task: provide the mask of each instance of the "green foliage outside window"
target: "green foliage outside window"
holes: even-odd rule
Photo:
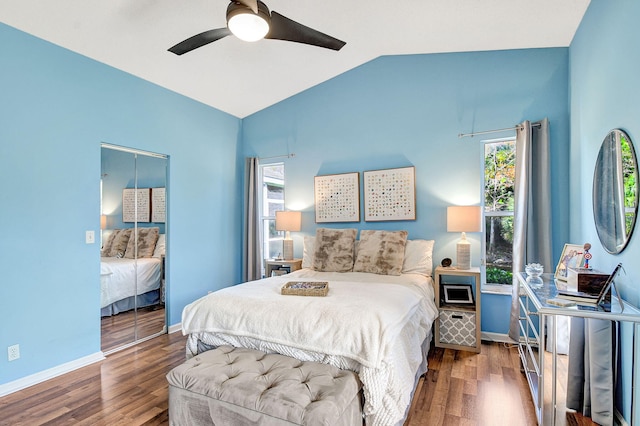
[[[513,275],[512,272],[494,267],[486,267],[486,279],[487,283],[498,284],[512,284]]]
[[[484,169],[485,238],[486,280],[487,284],[512,284],[513,217],[515,186],[515,141],[510,141],[485,144]]]

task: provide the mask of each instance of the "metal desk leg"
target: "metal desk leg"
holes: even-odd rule
[[[633,322],[632,345],[632,365],[631,369],[632,373],[632,380],[631,384],[632,388],[631,403],[631,425],[636,425],[636,409],[635,405],[637,392],[636,364],[637,360],[636,341],[636,335],[638,323]]]
[[[551,407],[552,411],[551,416],[551,426],[555,425],[557,409],[556,402],[557,401],[556,396],[557,388],[556,390],[557,380],[557,335],[556,318],[555,314],[550,316],[551,331],[551,335],[553,340],[552,355],[552,378],[551,376],[552,384]]]

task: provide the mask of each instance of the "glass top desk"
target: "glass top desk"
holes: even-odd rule
[[[516,274],[520,285],[519,299],[520,313],[519,317],[520,337],[518,348],[533,400],[537,418],[539,424],[556,424],[557,404],[557,340],[556,317],[561,316],[589,318],[633,323],[633,335],[635,340],[637,326],[640,321],[640,310],[614,295],[610,303],[599,306],[589,306],[577,305],[564,307],[550,304],[550,300],[558,297],[558,289],[566,289],[566,283],[554,279],[553,274],[548,273],[542,274],[542,286],[532,286],[527,283],[527,274],[521,272]],[[547,401],[550,410],[545,410],[545,397],[549,387],[545,382],[545,336],[538,331],[543,330],[547,323],[552,347],[547,349],[551,352],[551,399]],[[632,386],[633,393],[631,402],[635,401],[635,373]],[[634,424],[635,411],[632,405],[631,412],[632,420],[631,424]],[[635,371],[635,359],[636,355],[634,350],[633,357],[633,367]]]

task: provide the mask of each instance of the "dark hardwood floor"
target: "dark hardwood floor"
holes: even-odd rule
[[[124,350],[111,354],[103,361],[0,398],[0,425],[110,425],[168,425],[168,386],[165,376],[171,369],[184,361],[186,338],[179,332],[154,338]],[[481,354],[432,348],[429,358],[429,371],[418,385],[406,425],[536,425],[535,416],[526,380],[520,371],[517,349],[498,343],[483,343]]]

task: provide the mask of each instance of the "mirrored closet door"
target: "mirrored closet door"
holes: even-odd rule
[[[167,218],[166,212],[168,159],[166,155],[151,153],[103,143],[101,151],[101,297],[100,306],[101,328],[101,348],[104,353],[109,353],[166,332],[165,295],[165,281]]]

